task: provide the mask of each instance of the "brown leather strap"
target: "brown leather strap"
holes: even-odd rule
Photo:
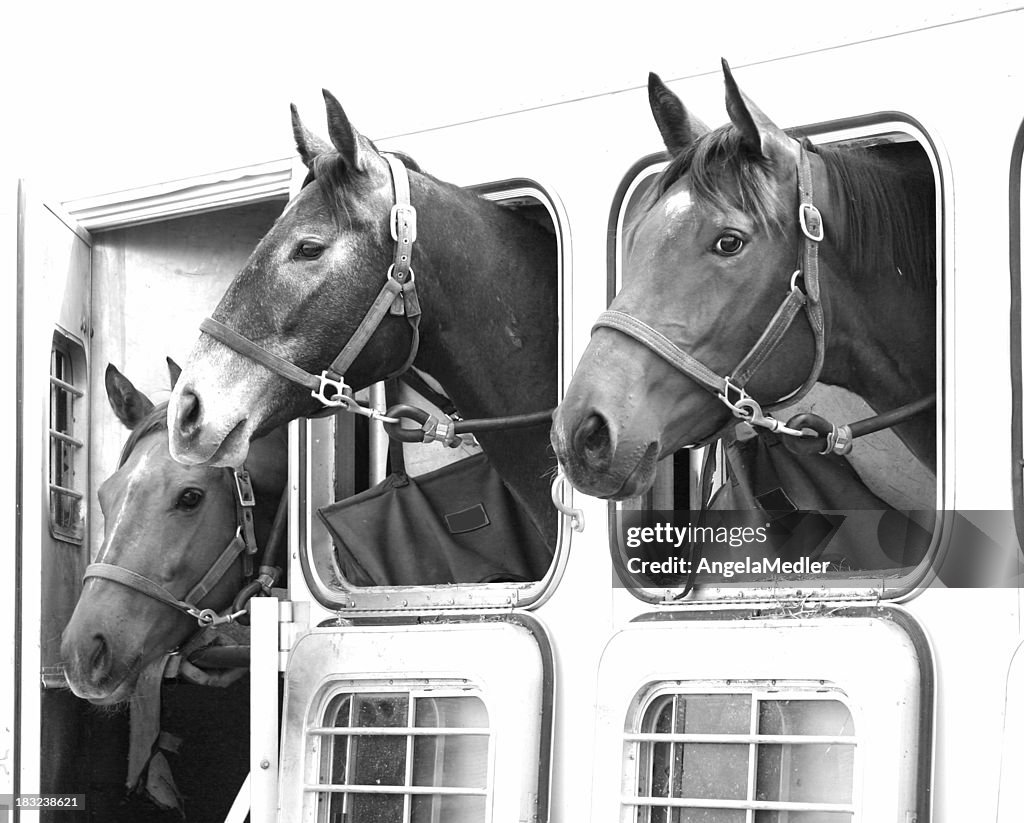
[[[319,378],[261,347],[219,321],[208,317],[200,323],[200,330],[242,355],[266,367],[284,378],[316,391],[320,384]]]
[[[389,269],[385,282],[365,316],[330,366],[319,375],[314,375],[265,349],[219,321],[209,318],[203,319],[200,329],[228,347],[291,381],[309,388],[314,396],[327,406],[346,406],[344,395],[348,387],[343,378],[387,314],[405,315],[413,332],[409,352],[403,364],[388,377],[397,376],[410,367],[418,352],[420,308],[411,261],[413,244],[416,238],[416,211],[411,202],[411,192],[407,168],[396,155],[384,154],[392,176],[395,199],[389,218],[390,229],[395,242],[394,261]]]
[[[253,557],[258,551],[254,525],[254,511],[256,500],[250,476],[244,465],[240,469],[232,472],[235,489],[236,517],[241,537],[244,542],[245,553],[243,571],[245,579],[251,578],[254,574],[253,563]]]
[[[678,370],[683,372],[708,390],[719,393],[726,391],[726,380],[699,360],[677,346],[663,334],[646,323],[626,313],[615,310],[609,310],[600,314],[594,324],[593,328],[606,327],[619,331],[637,340]]]
[[[810,161],[807,151],[801,145],[798,167],[798,185],[800,193],[798,220],[804,241],[801,245],[800,266],[791,278],[790,291],[759,338],[729,376],[721,375],[679,347],[659,331],[643,321],[617,310],[604,311],[596,320],[593,328],[610,327],[632,337],[706,389],[717,394],[735,410],[730,393],[743,388],[778,345],[802,308],[805,312],[814,337],[815,357],[809,374],[798,390],[763,407],[767,409],[794,402],[802,398],[819,378],[823,366],[825,351],[824,315],[820,299],[818,244],[824,237],[821,214],[813,204],[813,190]],[[801,278],[804,284],[803,292],[797,284]]]
[[[732,373],[731,381],[735,386],[743,388],[781,341],[794,319],[805,306],[807,302],[806,296],[798,289],[793,287],[754,346]]]

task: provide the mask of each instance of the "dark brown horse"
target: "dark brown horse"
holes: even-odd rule
[[[306,130],[292,111],[297,148],[309,171],[307,181],[229,287],[194,348],[169,403],[172,455],[187,464],[237,465],[246,455],[250,439],[321,407],[301,381],[326,369],[351,340],[357,354],[344,373],[345,384],[355,391],[413,364],[439,380],[463,417],[476,418],[527,413],[552,408],[557,400],[557,261],[555,237],[540,226],[469,192],[422,173],[406,157],[408,187],[417,218],[405,237],[413,241],[412,274],[396,287],[378,324],[363,336],[360,325],[391,280],[396,258],[395,211],[400,182],[391,162],[351,126],[339,103],[325,91],[331,145],[325,144]],[[547,425],[517,431],[480,434],[478,439],[495,467],[553,546],[556,523],[547,490],[554,461],[547,444]],[[413,282],[420,313],[413,318],[410,286]],[[261,351],[278,356],[272,369]],[[300,367],[297,379],[282,360]]]
[[[118,418],[131,430],[118,468],[100,487],[99,498],[104,517],[104,541],[94,564],[90,566],[80,599],[63,634],[61,650],[68,682],[75,694],[101,705],[127,700],[144,666],[181,645],[199,626],[196,615],[170,603],[150,583],[163,588],[172,599],[185,602],[194,593],[196,611],[204,609],[220,612],[230,605],[243,586],[243,548],[237,545],[240,534],[235,474],[225,468],[185,466],[173,460],[168,449],[165,405],[155,405],[111,365],[106,372],[107,394]],[[254,486],[253,530],[257,547],[264,547],[287,477],[287,440],[282,429],[254,443],[246,462]],[[209,573],[222,557],[226,565],[222,572]],[[208,582],[208,593],[196,592],[197,583]]]
[[[930,176],[858,149],[816,147],[788,136],[739,90],[726,65],[726,101],[731,123],[711,132],[652,74],[649,90],[653,112],[671,157],[626,239],[622,289],[601,318],[555,417],[551,440],[570,483],[588,493],[617,500],[643,493],[652,484],[657,460],[679,448],[713,439],[734,416],[730,405],[750,397],[766,408],[791,399],[816,381],[850,389],[881,413],[935,393],[936,368],[934,191]],[[922,462],[935,469],[935,415],[927,412],[899,425],[894,430]],[[774,320],[784,302],[787,323]]]

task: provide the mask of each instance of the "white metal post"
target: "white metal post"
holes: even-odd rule
[[[274,823],[277,818],[278,758],[279,746],[279,683],[278,678],[279,618],[280,602],[275,598],[254,598],[250,601],[251,609],[250,698],[250,755],[251,823]]]
[[[370,484],[375,485],[385,479],[387,473],[386,466],[389,442],[387,433],[383,430],[383,425],[375,421],[371,423],[369,432],[370,454]],[[384,382],[377,382],[370,387],[370,406],[382,412],[386,411],[387,405]]]

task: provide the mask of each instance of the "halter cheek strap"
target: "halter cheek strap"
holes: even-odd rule
[[[253,576],[253,557],[258,549],[255,536],[253,514],[255,498],[249,474],[244,468],[236,471],[231,470],[235,496],[237,527],[235,535],[206,573],[189,591],[183,599],[179,599],[165,587],[135,571],[109,563],[92,563],[86,569],[83,580],[93,577],[110,580],[132,589],[196,618],[200,626],[213,626],[232,621],[248,612],[244,610],[219,616],[213,609],[199,607],[200,603],[219,582],[243,553],[243,574],[246,580]]]
[[[362,320],[341,351],[327,369],[315,375],[270,352],[217,320],[205,318],[199,328],[218,341],[291,381],[309,388],[312,395],[327,407],[348,407],[351,411],[354,401],[344,376],[387,315],[405,316],[412,330],[410,350],[403,364],[388,377],[396,376],[406,371],[415,359],[419,344],[419,325],[421,310],[415,285],[415,276],[411,263],[413,245],[417,235],[416,211],[411,202],[408,172],[401,159],[394,155],[384,154],[392,176],[395,198],[389,219],[390,231],[395,244],[393,261],[388,270],[384,284]]]
[[[799,401],[820,377],[825,355],[825,326],[820,294],[818,247],[824,236],[822,216],[813,203],[813,189],[809,155],[801,145],[798,167],[798,184],[799,194],[798,219],[803,238],[798,266],[791,278],[789,292],[758,340],[728,376],[721,375],[679,347],[655,328],[629,314],[615,310],[604,311],[596,320],[594,328],[605,327],[614,329],[640,342],[671,365],[717,396],[739,418],[751,424],[794,436],[801,436],[802,432],[785,426],[779,421],[764,414],[763,410]],[[744,387],[776,348],[801,310],[806,314],[815,342],[815,356],[810,372],[800,388],[775,402],[763,406],[747,394]]]

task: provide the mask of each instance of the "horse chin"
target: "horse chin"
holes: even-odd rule
[[[214,466],[238,467],[242,465],[248,454],[250,439],[250,432],[247,419],[243,418],[227,435],[211,457],[205,463]]]
[[[72,692],[96,706],[112,707],[128,702],[134,691],[138,679],[137,674],[128,680],[124,681],[116,686],[112,691],[105,693],[81,693],[72,686]]]
[[[98,683],[89,683],[83,682],[77,678],[70,672],[66,675],[69,688],[77,696],[95,705],[112,707],[126,702],[132,697],[140,674],[144,667],[142,657],[138,658],[123,671],[120,678],[109,677]]]
[[[599,470],[575,460],[568,460],[561,464],[566,477],[572,486],[583,493],[603,499],[618,501],[642,495],[652,486],[655,478],[659,448],[657,443],[649,443],[633,463],[617,470]]]

